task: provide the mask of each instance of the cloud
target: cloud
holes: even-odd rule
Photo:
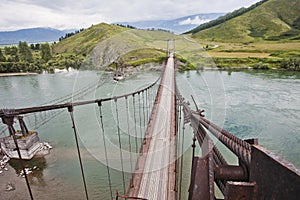
[[[201,17],[197,16],[193,19],[190,18],[190,17],[185,20],[179,22],[179,25],[199,25],[207,22],[211,20],[204,19],[200,19],[200,18]]]
[[[20,28],[43,27],[51,27],[60,29],[77,28],[85,27],[89,26],[94,23],[95,24],[105,20],[103,16],[99,13],[93,12],[88,12],[88,10],[83,10],[79,13],[78,11],[74,10],[70,10],[66,9],[65,12],[50,8],[41,6],[36,4],[29,4],[26,2],[18,2],[8,1],[4,4],[0,5],[1,14],[0,23],[0,30],[14,30]]]
[[[50,0],[1,0],[0,9],[1,16],[0,19],[0,30],[14,30],[22,28],[37,27],[50,27],[62,29],[67,28],[78,28],[85,27],[102,22],[113,23],[111,22],[125,21],[134,22],[132,21],[151,20],[174,19],[176,18],[200,13],[219,12],[228,12],[241,7],[250,5],[260,0],[209,0],[159,0],[107,0]],[[192,19],[182,23],[199,23],[201,19]]]

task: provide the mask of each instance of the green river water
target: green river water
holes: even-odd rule
[[[195,108],[189,96],[193,95],[199,106],[204,109],[207,118],[242,139],[251,138],[258,138],[261,145],[274,152],[279,154],[299,168],[300,164],[300,73],[292,72],[262,71],[241,71],[237,72],[219,71],[190,71],[177,74],[177,85],[183,96],[191,103],[191,107]],[[142,88],[154,82],[159,76],[160,72],[142,72],[136,73],[125,80],[117,83],[113,82],[110,74],[94,71],[71,71],[53,74],[44,74],[32,76],[8,77],[0,77],[0,108],[17,108],[41,105],[63,96],[74,93],[89,83],[105,81],[100,87],[92,89],[90,93],[85,96],[80,100],[110,97],[116,95],[125,94]],[[42,141],[47,141],[54,147],[49,155],[42,159],[36,159],[25,164],[29,166],[38,166],[38,170],[30,174],[30,181],[35,199],[84,199],[84,195],[73,132],[69,115],[66,109],[62,114],[38,128],[39,136]],[[75,108],[75,119],[80,141],[84,167],[90,199],[109,199],[109,191],[100,126],[99,119],[99,111],[97,105],[90,105]],[[108,151],[111,174],[113,193],[117,190],[123,193],[122,176],[120,172],[119,150],[114,125],[116,117],[113,111],[115,108],[113,103],[107,102],[103,111],[105,116],[104,121],[106,125]],[[17,162],[11,162],[10,174],[14,179],[7,178],[8,172],[0,173],[0,185],[1,193],[9,196],[15,195],[16,199],[28,199],[24,179],[17,177],[19,167]],[[185,165],[187,173],[184,178],[183,196],[187,194],[189,165],[191,156],[190,147],[192,139],[191,133],[188,129],[185,138]],[[4,192],[5,186],[8,182],[12,182],[18,186],[14,192]],[[126,131],[126,116],[119,116],[121,130]],[[119,108],[121,112],[125,113],[125,102],[120,102]],[[125,161],[125,170],[130,172],[130,162]],[[131,132],[133,132],[133,116],[130,115]],[[127,135],[123,133],[120,138],[127,142]],[[28,122],[29,129],[33,129],[34,122]],[[127,143],[121,148],[129,151]],[[126,173],[125,177],[127,184],[130,176]],[[140,130],[144,131],[145,127],[143,125]],[[131,111],[134,107],[128,106]],[[133,161],[137,160],[135,155]],[[233,158],[229,157],[235,163]]]

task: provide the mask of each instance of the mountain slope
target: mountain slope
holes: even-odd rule
[[[122,65],[130,65],[134,66],[150,62],[156,62],[161,61],[162,54],[165,54],[166,41],[175,37],[175,35],[164,31],[150,31],[126,28],[121,26],[102,23],[101,24],[95,25],[77,34],[62,40],[58,43],[53,45],[53,52],[60,60],[64,60],[62,55],[74,60],[75,57],[80,58],[85,58],[85,63],[80,67],[92,67],[104,69],[108,69],[115,63]]]
[[[292,39],[299,39],[300,33],[300,0],[269,0],[264,3],[256,7],[252,10],[241,15],[233,18],[220,24],[204,30],[194,33],[192,37],[198,39],[205,40],[209,40],[223,42],[248,42],[253,41],[259,39],[269,40]]]
[[[54,53],[70,53],[83,54],[87,55],[96,45],[97,44],[102,41],[109,38],[114,35],[130,29],[122,27],[115,25],[111,25],[103,23],[95,25],[94,25],[87,29],[81,32],[63,40],[53,46],[53,49]]]
[[[128,22],[119,22],[114,24],[130,25],[141,29],[153,29],[151,28],[157,29],[161,29],[168,30],[175,33],[182,33],[190,30],[198,26],[199,25],[212,20],[216,19],[221,16],[225,14],[226,13],[210,13],[206,14],[199,14],[187,16],[175,19],[169,20],[156,20],[148,21]]]
[[[24,29],[15,31],[10,31],[0,32],[0,44],[16,44],[20,41],[25,41],[29,43],[46,42],[58,41],[58,39],[66,33],[65,31],[61,31],[56,29],[48,28],[32,28],[28,29]]]

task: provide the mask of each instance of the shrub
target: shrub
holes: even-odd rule
[[[253,69],[261,69],[265,70],[270,69],[269,64],[260,62],[255,64],[254,63]]]
[[[285,59],[281,62],[281,66],[280,67],[284,69],[287,69],[296,71],[300,70],[300,58],[298,58],[292,57],[294,58]]]

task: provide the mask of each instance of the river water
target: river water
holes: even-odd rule
[[[219,71],[190,71],[177,74],[177,85],[183,96],[191,103],[193,109],[194,105],[189,95],[193,95],[198,106],[205,110],[205,114],[207,118],[242,139],[251,138],[258,138],[261,145],[291,161],[296,167],[300,168],[300,88],[300,73],[294,72],[259,71],[241,71],[237,72]],[[16,108],[41,105],[72,93],[91,83],[99,83],[99,87],[94,89],[79,100],[88,99],[103,98],[123,94],[137,90],[149,85],[159,77],[160,72],[142,72],[136,73],[124,81],[117,83],[112,81],[110,74],[97,71],[72,71],[53,74],[44,74],[33,76],[7,77],[0,77],[0,108]],[[49,142],[54,148],[44,159],[38,159],[25,163],[29,167],[38,166],[38,170],[34,171],[30,176],[30,182],[32,186],[33,194],[36,199],[84,199],[84,194],[72,128],[69,115],[67,111],[37,129],[41,140]],[[97,106],[92,105],[75,109],[75,116],[81,147],[89,194],[91,199],[109,199],[109,192],[106,167],[101,156],[101,137],[96,136],[99,126]],[[24,179],[16,176],[20,169],[17,162],[10,162],[9,171],[0,174],[0,182],[1,194],[5,194],[9,198],[16,197],[20,199],[27,195]],[[117,190],[122,193],[122,177],[117,167],[112,166],[111,175],[113,194]],[[190,158],[191,133],[189,132],[185,137],[186,165],[188,165]],[[9,181],[16,185],[16,190],[9,192],[2,191]],[[117,149],[111,148],[109,152],[111,156],[111,163],[119,159],[113,157],[118,153]],[[109,136],[113,146],[116,138]],[[125,174],[126,183],[129,179],[129,175]],[[109,110],[103,112],[108,116]],[[111,119],[106,119],[107,125]],[[186,186],[183,193],[186,194]]]

